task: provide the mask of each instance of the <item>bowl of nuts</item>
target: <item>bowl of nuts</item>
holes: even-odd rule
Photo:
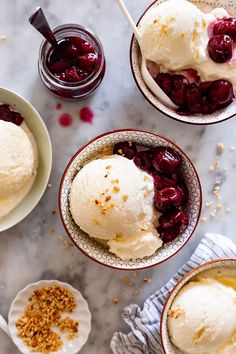
[[[8,318],[10,336],[15,344],[22,353],[43,353],[70,354],[77,353],[87,341],[91,328],[91,315],[86,301],[78,290],[74,288],[69,284],[60,282],[56,280],[40,280],[42,281],[30,284],[18,293],[11,305]]]

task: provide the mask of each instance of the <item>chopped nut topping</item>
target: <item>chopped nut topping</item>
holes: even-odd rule
[[[99,225],[100,225],[100,224],[99,220],[95,219],[93,220],[94,224]]]
[[[223,154],[222,153],[224,150],[224,144],[222,143],[218,143],[217,146],[217,151],[219,154]]]
[[[95,199],[95,203],[96,205],[100,204],[99,200]]]
[[[54,228],[48,228],[48,233],[52,234],[53,232],[54,234]]]
[[[153,24],[157,24],[158,22],[158,20],[156,18],[153,22]]]
[[[180,36],[181,38],[185,38],[185,32],[181,32]]]
[[[109,205],[109,209],[110,207],[111,209],[115,207],[115,203],[113,202],[112,201]]]
[[[110,181],[112,182],[110,183],[114,184],[118,184],[119,183],[119,179],[114,179]]]
[[[107,196],[105,199],[106,202],[110,200],[112,197],[111,196]]]
[[[119,304],[120,303],[120,299],[117,297],[116,296],[113,300],[114,305],[115,304]]]
[[[184,309],[180,308],[181,307],[177,307],[175,308],[170,310],[168,315],[172,318],[175,318],[176,319],[182,315],[186,314],[185,313]]]
[[[118,193],[120,190],[121,189],[117,186],[114,186],[113,189],[113,191]]]
[[[122,149],[119,149],[118,152],[121,156],[123,153]]]
[[[108,165],[104,168],[107,170],[111,169],[111,165]]]
[[[122,196],[123,201],[126,202],[128,199],[128,195],[126,194]]]
[[[58,210],[54,209],[53,208],[52,215],[55,215],[57,211]]]
[[[206,217],[202,217],[201,220],[201,221],[206,222],[207,220],[207,218]]]
[[[145,277],[143,281],[145,282],[143,283],[151,283],[151,278],[149,277]]]
[[[47,354],[57,351],[61,348],[63,344],[59,334],[52,331],[51,327],[59,327],[62,331],[68,332],[68,339],[73,339],[78,331],[78,322],[69,319],[69,317],[64,320],[61,320],[61,313],[66,312],[73,313],[76,307],[76,301],[72,293],[68,289],[57,286],[52,286],[46,287],[34,291],[28,300],[29,304],[25,309],[24,314],[20,317],[16,323],[18,331],[17,335],[23,340],[24,344],[28,347],[31,352],[40,352]]]
[[[48,188],[51,188],[52,186],[52,184],[50,183],[48,183]]]

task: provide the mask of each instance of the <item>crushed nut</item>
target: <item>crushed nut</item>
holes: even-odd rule
[[[120,190],[121,189],[117,186],[114,186],[113,189],[113,191],[118,193]]]
[[[122,196],[123,201],[126,202],[128,199],[128,195],[126,194]]]
[[[217,152],[218,154],[222,154],[224,150],[224,144],[222,143],[218,143],[217,146]]]
[[[104,168],[107,170],[111,169],[111,165],[108,165]]]
[[[146,277],[143,279],[144,283],[151,283],[151,278],[150,277]]]
[[[105,199],[106,202],[110,200],[112,197],[111,196],[107,196]]]
[[[17,336],[23,340],[24,344],[28,347],[31,352],[40,352],[47,354],[57,351],[61,348],[63,344],[61,339],[60,334],[53,332],[52,327],[58,327],[63,331],[68,332],[68,338],[69,340],[74,338],[78,331],[78,321],[70,320],[68,316],[65,320],[61,320],[61,314],[64,312],[73,313],[76,307],[76,301],[72,293],[68,289],[56,286],[45,287],[34,291],[28,300],[29,304],[25,309],[24,313],[15,324],[18,330]]]
[[[119,304],[120,303],[120,299],[117,297],[116,296],[113,300],[114,305],[115,304]]]

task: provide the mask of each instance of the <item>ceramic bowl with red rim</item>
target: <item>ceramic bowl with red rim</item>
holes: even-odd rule
[[[159,111],[169,117],[181,122],[190,124],[201,125],[218,123],[233,117],[236,113],[236,99],[234,99],[232,103],[225,108],[218,110],[211,114],[196,114],[192,115],[188,114],[180,115],[174,110],[168,107],[164,104],[149,90],[144,81],[142,77],[140,68],[141,60],[141,54],[138,43],[133,35],[131,42],[130,49],[130,62],[133,76],[136,83],[139,89],[146,99]],[[236,3],[230,0],[193,0],[192,3],[209,11],[213,10],[214,8],[221,7],[227,10],[232,17],[236,17]],[[145,11],[140,18],[137,24],[138,25],[148,11],[153,8],[158,7],[158,5],[167,0],[159,0],[153,2]]]
[[[156,265],[165,261],[177,253],[188,241],[192,235],[198,223],[201,207],[202,200],[201,187],[198,175],[191,161],[181,149],[172,142],[165,138],[156,134],[150,132],[135,130],[117,130],[97,137],[79,150],[73,157],[66,168],[61,181],[59,196],[59,204],[62,222],[69,236],[77,248],[89,257],[101,264],[114,268],[123,270],[144,269]],[[189,224],[182,234],[177,237],[171,242],[166,243],[151,256],[134,260],[122,260],[112,253],[103,245],[83,232],[73,220],[70,210],[69,196],[72,182],[78,172],[87,162],[96,159],[103,149],[114,147],[115,144],[125,141],[133,142],[138,145],[155,148],[160,146],[171,148],[180,155],[182,161],[180,169],[180,173],[189,192],[189,197],[185,207],[189,220]]]
[[[201,275],[202,272],[209,271],[219,270],[219,268],[229,269],[236,274],[236,259],[219,259],[211,261],[202,264],[191,271],[181,278],[171,292],[166,301],[162,312],[160,328],[161,340],[163,350],[165,354],[179,354],[184,353],[178,349],[171,341],[168,330],[168,314],[171,308],[173,302],[175,298],[179,292],[183,287],[185,285],[190,281],[191,281],[193,277]]]

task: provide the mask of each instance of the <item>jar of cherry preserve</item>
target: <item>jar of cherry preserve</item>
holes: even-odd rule
[[[53,32],[57,40],[58,44],[55,48],[46,39],[42,43],[40,49],[38,66],[40,77],[49,90],[56,95],[68,100],[74,100],[83,99],[95,91],[102,81],[105,73],[105,58],[103,48],[99,38],[88,29],[79,25],[73,24],[67,24],[56,27]]]

